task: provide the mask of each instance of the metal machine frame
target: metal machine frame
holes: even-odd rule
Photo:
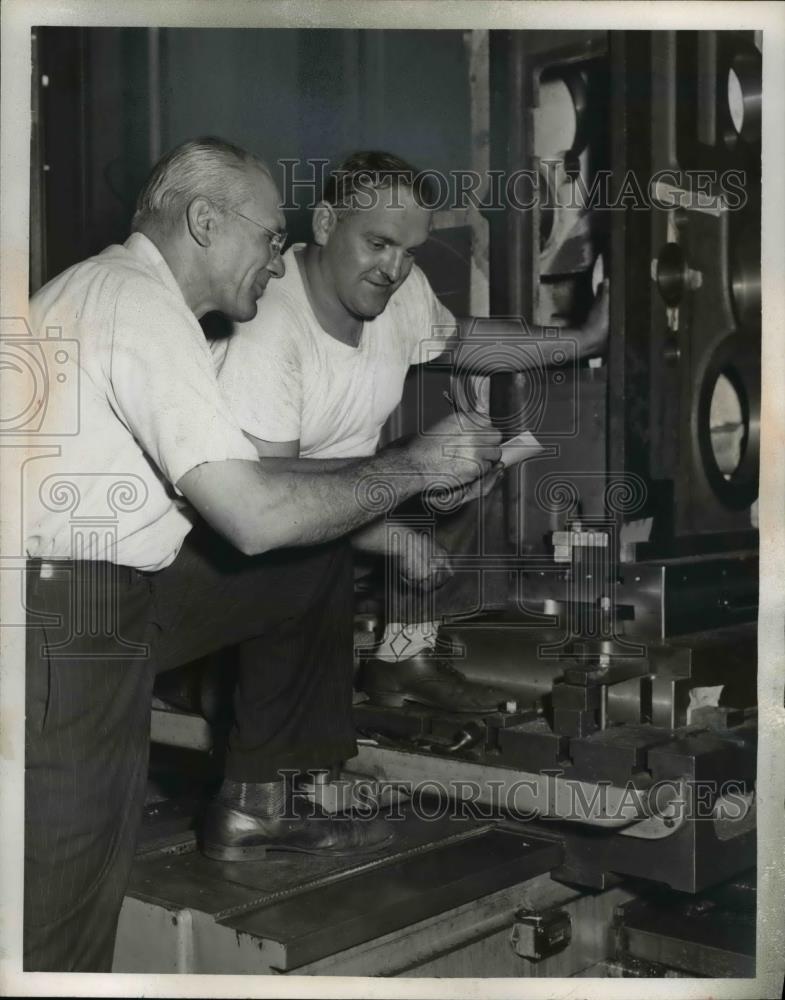
[[[415,851],[340,872],[292,875],[292,890],[275,889],[267,874],[231,905],[199,865],[190,833],[160,840],[139,859],[123,920],[150,919],[173,971],[282,971],[374,974],[603,975],[749,975],[754,958],[754,867],[755,859],[757,536],[749,513],[757,491],[760,350],[758,219],[760,176],[760,54],[750,33],[493,32],[490,39],[491,167],[539,169],[532,140],[542,81],[563,76],[576,107],[576,138],[563,157],[567,177],[585,171],[584,144],[594,142],[594,169],[611,168],[609,198],[623,201],[625,178],[659,175],[648,210],[610,210],[585,225],[584,255],[602,256],[610,273],[611,327],[606,363],[585,362],[547,392],[543,427],[559,427],[579,400],[575,432],[553,438],[543,456],[506,480],[504,509],[494,508],[498,536],[507,536],[507,553],[459,556],[457,571],[508,575],[508,609],[446,622],[441,632],[454,644],[456,665],[470,678],[508,688],[511,700],[497,711],[474,719],[413,705],[397,708],[366,701],[354,706],[362,747],[351,767],[386,789],[437,784],[469,798],[474,855],[463,860],[470,896],[462,895],[445,859],[451,844],[434,827]],[[549,224],[541,211],[490,213],[490,305],[496,317],[536,317],[549,299],[542,282],[558,280],[552,251],[543,274],[540,231]],[[710,435],[711,391],[725,373],[741,398],[744,420],[740,463],[728,476],[719,470]],[[689,170],[746,170],[749,204],[734,214],[716,184],[703,206]],[[496,375],[491,411],[510,434],[530,385],[523,376]],[[330,942],[308,913],[340,882],[349,914]],[[491,821],[535,847],[502,863],[482,823]],[[711,951],[712,927],[743,912],[744,948]],[[731,68],[741,85],[745,122],[736,133],[720,90]],[[435,881],[395,910],[396,891],[418,879],[408,865],[426,866]],[[344,802],[327,779],[311,793]],[[141,959],[127,946],[120,965],[131,971]],[[587,276],[576,265],[567,278],[583,290]],[[689,928],[698,913],[707,915],[698,939]],[[608,103],[598,118],[596,88]]]

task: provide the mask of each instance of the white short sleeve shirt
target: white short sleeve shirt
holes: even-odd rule
[[[255,437],[274,442],[299,440],[301,457],[324,458],[367,456],[375,452],[383,425],[402,397],[404,381],[409,367],[439,354],[456,331],[454,316],[436,298],[424,274],[416,265],[380,315],[364,324],[359,344],[356,348],[338,341],[321,328],[309,302],[297,259],[303,244],[293,246],[285,255],[286,271],[284,277],[269,284],[252,321],[237,325],[231,337],[216,346],[220,367],[219,384],[240,427]]]
[[[67,360],[61,367],[53,363],[47,394],[46,429],[70,431],[52,439],[60,453],[27,463],[23,485],[24,547],[27,558],[104,560],[147,570],[158,570],[173,561],[191,525],[191,512],[173,486],[189,470],[203,463],[232,459],[257,460],[256,452],[236,423],[217,386],[213,358],[201,328],[159,250],[146,236],[136,232],[122,245],[113,246],[65,271],[42,288],[31,300],[30,319],[34,338],[44,340],[56,332]]]

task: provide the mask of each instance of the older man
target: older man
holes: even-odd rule
[[[460,454],[444,453],[445,436],[459,437],[457,421],[443,421],[440,435],[339,467],[295,460],[260,460],[221,397],[198,317],[214,309],[237,321],[251,320],[269,280],[285,273],[280,253],[285,239],[279,194],[263,162],[220,139],[187,142],[161,159],[141,193],[129,240],[71,268],[38,291],[30,306],[34,332],[55,328],[78,343],[62,382],[52,378],[49,405],[54,416],[70,403],[69,386],[79,383],[79,434],[63,440],[60,457],[43,461],[38,488],[28,491],[25,532],[28,580],[25,897],[25,969],[103,971],[110,969],[115,931],[144,801],[148,751],[150,696],[154,674],[226,645],[241,643],[237,720],[230,744],[221,808],[234,819],[235,839],[220,857],[261,857],[269,849],[346,853],[378,847],[388,835],[380,822],[345,822],[299,812],[278,772],[316,767],[354,752],[348,671],[352,648],[345,599],[351,569],[340,537],[372,517],[355,499],[360,477],[394,479],[405,496],[425,487],[431,476],[447,470],[467,482],[488,470],[499,454],[494,431],[460,435]]]
[[[458,322],[436,297],[414,257],[430,235],[433,203],[426,177],[402,159],[385,152],[355,152],[330,177],[313,215],[313,241],[292,247],[286,252],[287,274],[266,296],[254,320],[240,325],[218,351],[222,354],[219,382],[232,411],[261,455],[300,456],[316,459],[370,456],[376,451],[385,420],[401,400],[405,378],[410,366],[457,348]],[[361,682],[375,698],[395,705],[408,700],[459,711],[493,710],[506,695],[502,691],[470,682],[435,654],[437,623],[418,618],[415,600],[414,620],[390,622],[376,657],[365,664]],[[410,540],[399,551],[402,572],[409,580],[430,585],[436,567],[444,566],[444,559],[427,560],[429,539],[415,529],[409,529]],[[582,329],[562,331],[576,339],[581,356],[600,352],[607,333],[607,298],[602,293]],[[484,352],[476,343],[460,365],[461,374],[482,376],[511,364],[502,362],[493,337]],[[385,552],[387,534],[382,524],[353,535],[355,548]],[[468,610],[466,596],[447,588],[438,596],[445,614]],[[531,365],[535,353],[522,351],[516,356],[522,368]],[[458,526],[466,529],[477,518],[472,514]]]

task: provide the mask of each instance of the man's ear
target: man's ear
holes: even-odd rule
[[[190,234],[200,247],[206,247],[210,246],[216,223],[216,213],[214,207],[208,199],[202,196],[197,196],[189,204],[186,211],[187,224]]]
[[[312,221],[312,226],[314,241],[317,245],[322,246],[326,245],[332,232],[337,224],[338,220],[337,214],[334,207],[325,201],[320,201],[314,210]]]

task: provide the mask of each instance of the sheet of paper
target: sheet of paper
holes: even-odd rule
[[[529,431],[524,431],[515,437],[503,443],[501,447],[501,462],[507,469],[542,452],[544,449]]]

